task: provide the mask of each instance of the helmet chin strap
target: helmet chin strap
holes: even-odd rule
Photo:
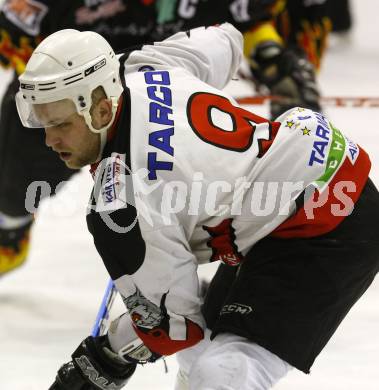
[[[107,139],[107,131],[112,125],[115,119],[117,111],[118,105],[118,98],[114,97],[111,97],[110,99],[112,103],[112,115],[111,119],[108,124],[99,129],[95,129],[92,124],[92,119],[89,110],[87,110],[82,114],[84,117],[86,123],[89,128],[93,133],[101,135],[100,136],[100,147],[99,154],[95,162],[99,162],[101,158]]]

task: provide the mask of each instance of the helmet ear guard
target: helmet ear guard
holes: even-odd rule
[[[112,97],[110,98],[112,105],[112,115],[111,119],[109,123],[103,127],[99,129],[95,129],[92,124],[92,118],[89,110],[86,110],[82,112],[82,114],[85,120],[87,125],[92,132],[97,134],[101,134],[106,132],[113,123],[116,116],[118,104],[118,99],[114,98],[116,97]]]
[[[117,110],[118,100],[123,90],[119,76],[119,62],[113,50],[107,41],[99,34],[92,32],[81,32],[67,28],[50,35],[37,47],[27,64],[25,71],[19,78],[20,88],[16,98],[16,102],[20,118],[25,127],[46,127],[38,121],[33,113],[33,106],[37,104],[43,104],[55,102],[65,99],[70,99],[75,105],[77,113],[83,116],[90,130],[96,133],[103,133],[109,128],[113,121]],[[100,129],[95,129],[92,124],[90,110],[92,103],[91,95],[93,90],[100,86],[104,88],[106,96],[112,101],[112,119],[109,124]]]

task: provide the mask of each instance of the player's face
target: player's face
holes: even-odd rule
[[[92,132],[88,127],[83,116],[79,115],[73,107],[72,101],[66,100],[35,106],[35,113],[41,122],[46,124],[45,129],[45,141],[46,145],[54,150],[69,168],[76,169],[95,162],[99,154],[100,148],[100,135]]]

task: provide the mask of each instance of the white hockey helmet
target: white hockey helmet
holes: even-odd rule
[[[16,103],[20,118],[25,127],[48,127],[50,123],[42,123],[36,115],[33,108],[35,105],[55,102],[69,98],[74,104],[71,104],[72,110],[83,116],[90,129],[96,133],[103,133],[111,126],[117,110],[118,100],[123,90],[119,75],[119,62],[113,50],[107,41],[100,35],[94,32],[86,31],[82,32],[72,29],[64,29],[50,35],[36,48],[26,66],[25,72],[19,77],[20,85],[19,91],[16,96]],[[92,127],[90,112],[92,91],[101,85],[107,96],[112,102],[113,117],[110,123],[101,129],[97,130]]]

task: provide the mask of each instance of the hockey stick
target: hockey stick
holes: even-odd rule
[[[104,335],[107,329],[107,321],[109,317],[109,313],[113,304],[115,298],[117,294],[117,290],[111,278],[107,286],[99,309],[96,318],[91,334],[94,337]],[[163,361],[165,373],[168,373],[168,369],[166,361],[163,356]]]
[[[105,333],[107,327],[106,324],[109,317],[109,313],[112,306],[117,293],[116,287],[111,279],[110,279],[106,288],[100,307],[98,311],[94,325],[91,334],[94,338]]]
[[[321,97],[321,104],[324,104],[326,106],[334,107],[375,108],[379,108],[379,97]],[[282,96],[270,95],[259,95],[255,96],[251,96],[235,98],[237,102],[242,105],[261,105],[267,102],[272,101],[277,101],[289,104],[291,103],[291,98],[286,97]],[[295,100],[293,102],[294,106],[298,105]]]

